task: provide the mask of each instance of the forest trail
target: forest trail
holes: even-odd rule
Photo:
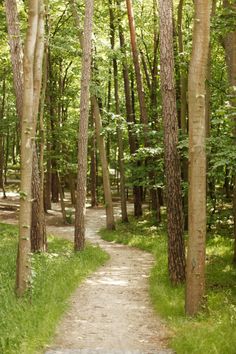
[[[104,241],[99,237],[98,232],[100,228],[105,226],[105,212],[103,208],[92,209],[88,208],[86,218],[86,237],[92,244],[97,244],[109,253],[110,258],[106,264],[86,279],[71,297],[69,309],[63,317],[57,328],[52,344],[46,349],[45,354],[168,354],[174,352],[166,348],[168,339],[170,335],[169,331],[155,313],[151,305],[148,292],[148,278],[153,262],[151,254],[133,248]],[[53,205],[54,210],[47,215],[47,233],[73,241],[74,226],[62,226],[61,221],[61,215],[58,205]],[[17,220],[18,212],[14,211],[0,212],[0,217],[4,222],[15,224]],[[119,214],[119,207],[115,207],[117,217]]]
[[[103,241],[97,234],[98,230],[105,225],[105,209],[88,209],[86,218],[87,238],[90,242],[97,244],[109,253],[110,259],[105,265],[92,275],[76,290],[71,299],[71,307],[62,320],[57,329],[53,344],[45,354],[93,354],[97,353],[104,354],[117,354],[126,353],[138,354],[173,353],[165,347],[168,337],[168,332],[164,325],[155,314],[151,306],[148,291],[148,275],[153,264],[153,259],[151,255],[145,252],[125,246]],[[59,227],[49,226],[48,232],[57,236],[73,240],[73,227]]]

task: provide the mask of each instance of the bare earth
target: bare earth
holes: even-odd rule
[[[91,242],[97,244],[108,252],[110,256],[110,260],[83,283],[71,297],[71,305],[69,311],[65,314],[56,330],[53,342],[46,350],[46,354],[148,354],[173,353],[173,351],[166,349],[167,341],[170,334],[165,326],[154,312],[150,303],[148,292],[148,278],[153,262],[152,256],[148,253],[121,245],[105,242],[97,235],[97,231],[105,225],[105,214],[104,209],[88,209],[86,218],[87,232],[87,239]],[[56,236],[73,240],[73,226],[54,226],[58,218],[58,212],[54,212],[48,219],[48,233]],[[8,214],[9,219],[4,222],[13,223],[16,219]],[[0,218],[4,218],[1,211]]]

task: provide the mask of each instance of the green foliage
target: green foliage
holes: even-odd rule
[[[0,265],[0,352],[6,354],[32,354],[41,349],[48,343],[54,332],[56,325],[62,314],[68,306],[68,297],[84,278],[107,260],[107,255],[97,247],[87,246],[84,252],[76,254],[73,251],[73,246],[70,242],[49,237],[49,249],[48,253],[42,254],[34,254],[32,260],[32,286],[31,290],[24,299],[17,299],[14,294],[15,274],[17,239],[17,231],[15,227],[0,224],[0,231],[1,232],[0,249],[1,254]]]
[[[184,313],[184,287],[180,286],[174,288],[170,283],[168,278],[167,263],[167,244],[166,231],[163,225],[156,226],[149,214],[140,220],[130,218],[130,224],[126,224],[118,223],[116,231],[101,230],[101,234],[104,239],[109,241],[113,241],[142,249],[153,253],[156,260],[156,264],[152,270],[150,280],[150,293],[153,304],[158,313],[165,319],[173,334],[169,344],[179,354],[187,354],[191,353],[202,354],[234,354],[236,343],[236,288],[235,284],[236,274],[236,270],[232,264],[232,240],[219,234],[211,234],[208,236],[207,249],[207,279],[206,308],[195,318],[187,318]]]

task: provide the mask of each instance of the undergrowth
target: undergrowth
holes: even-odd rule
[[[68,305],[68,297],[84,278],[107,260],[107,254],[99,248],[88,245],[83,252],[75,254],[73,251],[73,246],[70,242],[50,237],[48,244],[49,248],[48,253],[33,255],[32,260],[33,275],[31,291],[22,299],[17,299],[14,293],[17,240],[17,229],[12,226],[0,224],[0,336],[0,353],[9,354],[28,354],[40,352],[45,344],[49,342],[54,332],[56,324]]]
[[[235,354],[236,348],[236,270],[232,264],[232,258],[233,240],[228,237],[217,234],[212,234],[208,235],[207,248],[207,262],[206,279],[207,289],[206,296],[207,300],[205,309],[195,318],[186,317],[184,311],[184,286],[172,287],[168,279],[167,262],[167,239],[165,227],[162,225],[156,226],[150,215],[146,215],[142,220],[131,219],[129,224],[123,224],[119,222],[115,231],[102,230],[101,233],[103,239],[120,243],[139,248],[153,253],[156,261],[150,277],[150,293],[152,301],[157,312],[164,318],[174,334],[169,344],[175,350],[177,354]]]

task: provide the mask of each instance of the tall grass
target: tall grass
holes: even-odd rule
[[[217,234],[208,236],[207,247],[207,266],[206,275],[207,279],[206,304],[205,309],[195,318],[186,317],[184,311],[184,286],[172,287],[168,279],[167,262],[167,240],[166,231],[163,225],[157,227],[150,216],[146,216],[141,220],[131,219],[130,225],[118,223],[116,231],[101,230],[101,235],[106,240],[121,243],[140,248],[153,253],[156,261],[150,277],[150,295],[154,306],[157,312],[164,318],[174,334],[169,344],[178,354],[236,354],[236,270],[232,264],[232,246],[233,240],[228,237]]]
[[[100,248],[87,245],[86,250],[76,255],[73,251],[72,244],[68,241],[49,238],[49,252],[46,254],[35,254],[32,258],[33,276],[31,289],[27,295],[22,299],[17,299],[14,294],[15,278],[15,271],[17,240],[17,229],[14,227],[0,224],[0,337],[0,353],[9,354],[28,354],[35,353],[41,350],[45,344],[49,341],[54,332],[56,324],[68,305],[68,297],[84,278],[107,260],[108,256]]]

